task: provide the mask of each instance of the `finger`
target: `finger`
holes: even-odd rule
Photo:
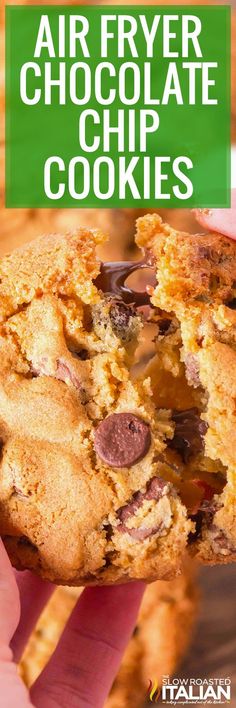
[[[50,661],[33,687],[31,695],[34,705],[38,708],[54,708],[57,704],[62,708],[73,708],[78,705],[82,708],[94,707],[99,708],[103,706],[121,661],[122,655],[133,630],[145,585],[141,582],[121,586],[86,588],[73,612],[57,648]]]
[[[19,661],[23,652],[29,637],[34,628],[37,621],[41,613],[55,588],[55,586],[42,580],[42,579],[27,571],[15,573],[20,596],[21,610],[20,621],[11,643],[14,659],[17,663]]]
[[[216,231],[221,233],[231,238],[236,240],[236,189],[233,189],[231,195],[231,208],[227,209],[197,209],[193,210],[197,220],[203,227],[211,231]]]
[[[34,708],[30,700],[29,694],[26,687],[18,674],[16,664],[11,659],[11,652],[8,646],[8,657],[6,653],[5,658],[0,661],[0,689],[2,700],[1,705],[5,708]]]
[[[19,593],[11,564],[1,539],[0,540],[0,605],[1,609],[0,614],[0,643],[8,645],[15,631],[19,621],[20,613],[20,606]]]
[[[28,708],[32,706],[26,688],[18,675],[16,666],[12,660],[12,653],[9,647],[9,643],[19,621],[20,611],[19,594],[14,574],[8,557],[2,542],[0,538],[0,686],[1,704],[6,708]]]

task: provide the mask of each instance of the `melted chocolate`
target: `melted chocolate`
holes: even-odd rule
[[[101,263],[100,272],[96,279],[96,286],[105,293],[111,293],[121,297],[124,303],[129,304],[135,304],[136,307],[140,307],[146,305],[150,305],[150,296],[145,292],[138,292],[133,290],[125,285],[127,279],[134,271],[146,268],[154,268],[152,260],[148,258],[145,258],[140,261],[127,261],[107,262]]]
[[[192,455],[198,454],[204,450],[204,436],[207,430],[207,424],[203,421],[201,419],[197,408],[193,408],[182,411],[173,410],[172,415],[172,419],[175,423],[175,430],[173,439],[168,444],[169,447],[178,451],[182,458],[184,463],[187,463]]]

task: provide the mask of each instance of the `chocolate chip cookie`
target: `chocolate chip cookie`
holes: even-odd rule
[[[157,324],[156,347],[156,356],[149,367],[156,403],[160,405],[160,395],[156,381],[163,382],[161,400],[173,407],[172,419],[175,424],[175,433],[167,449],[174,458],[170,461],[180,479],[179,487],[182,497],[189,509],[189,513],[195,525],[195,531],[189,535],[189,548],[206,563],[228,562],[236,559],[236,494],[235,471],[236,433],[235,421],[236,409],[236,242],[216,233],[191,235],[173,230],[156,214],[138,220],[137,243],[149,251],[155,260],[157,273],[157,285],[150,292]]]
[[[170,577],[179,571],[189,535],[195,529],[178,490],[165,473],[166,466],[162,456],[168,439],[173,437],[175,425],[170,410],[156,409],[148,377],[134,381],[130,372],[142,325],[140,317],[131,300],[135,299],[119,278],[122,293],[102,291],[104,271],[96,257],[96,249],[105,239],[100,232],[81,229],[65,236],[55,235],[40,238],[2,258],[0,262],[0,342],[1,348],[0,371],[1,444],[0,511],[0,532],[13,563],[19,569],[30,568],[53,582],[75,585],[120,582],[137,578],[153,579]]]

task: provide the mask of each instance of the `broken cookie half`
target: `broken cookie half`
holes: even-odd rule
[[[152,317],[157,322],[156,354],[148,366],[147,373],[151,378],[156,406],[168,404],[173,410],[172,419],[176,425],[174,435],[165,452],[165,456],[169,455],[170,473],[169,477],[174,482],[171,466],[175,471],[176,479],[175,483],[194,523],[194,533],[190,533],[189,544],[190,550],[206,563],[228,562],[236,559],[236,327],[236,242],[216,233],[191,235],[175,231],[161,220],[159,216],[151,214],[137,221],[137,243],[154,258],[157,276],[157,286],[151,289]]]
[[[107,278],[103,288],[104,269],[96,258],[96,248],[103,240],[102,233],[80,229],[75,233],[42,237],[2,258],[0,262],[0,400],[1,424],[0,532],[14,565],[19,569],[30,568],[53,582],[79,585],[122,582],[138,578],[150,580],[170,577],[179,572],[189,536],[195,529],[175,485],[163,476],[163,456],[167,439],[173,438],[175,425],[168,410],[156,410],[148,378],[135,382],[129,374],[142,326],[141,318],[134,306],[135,295],[125,296],[125,275],[119,271],[119,284],[123,290],[110,291]]]

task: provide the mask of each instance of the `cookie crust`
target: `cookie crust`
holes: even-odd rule
[[[236,381],[236,317],[235,303],[236,289],[236,242],[216,233],[191,235],[176,231],[163,222],[157,214],[147,216],[137,221],[137,241],[138,245],[151,251],[155,258],[157,271],[157,285],[152,294],[153,305],[164,310],[177,318],[180,333],[179,356],[183,363],[187,381],[193,388],[198,399],[202,418],[207,424],[207,431],[204,437],[205,445],[205,454],[214,462],[216,474],[223,467],[227,482],[221,495],[217,494],[204,510],[202,530],[199,538],[192,548],[205,563],[228,562],[236,560],[236,503],[235,462],[236,440],[235,419]]]

